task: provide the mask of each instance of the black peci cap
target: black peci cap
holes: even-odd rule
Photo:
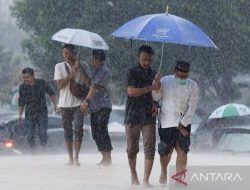
[[[175,69],[182,72],[188,73],[190,69],[190,63],[186,61],[178,60],[177,62],[176,60],[176,65]]]

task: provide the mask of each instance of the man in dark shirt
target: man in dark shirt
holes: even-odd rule
[[[151,69],[152,57],[154,53],[152,47],[144,45],[139,48],[138,55],[138,65],[130,68],[127,73],[127,97],[125,119],[124,124],[125,122],[127,141],[127,150],[128,160],[131,172],[131,185],[139,185],[140,183],[137,176],[136,167],[136,158],[139,151],[139,146],[140,132],[142,132],[144,149],[145,158],[144,167],[144,173],[143,184],[146,188],[150,186],[149,182],[149,178],[152,168],[154,159],[155,151],[155,135],[156,137],[155,126],[157,109],[154,105],[152,96],[151,91],[159,88],[159,83],[153,83],[156,73],[157,72]]]
[[[41,147],[45,147],[47,144],[47,139],[48,117],[48,113],[45,94],[47,93],[50,97],[52,102],[53,102],[55,111],[57,111],[57,107],[55,93],[51,88],[44,80],[40,79],[36,79],[34,76],[34,69],[27,67],[22,70],[23,84],[20,85],[19,90],[19,98],[18,102],[19,108],[19,124],[23,123],[22,122],[22,114],[25,107],[25,115],[24,126],[28,133],[28,143],[31,148],[35,148],[35,137],[36,131],[38,128],[38,133]],[[37,125],[37,129],[36,128]]]

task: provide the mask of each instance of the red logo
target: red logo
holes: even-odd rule
[[[184,170],[172,176],[171,178],[182,184],[186,186],[189,185],[184,181],[183,180],[185,179],[186,175],[187,169]]]

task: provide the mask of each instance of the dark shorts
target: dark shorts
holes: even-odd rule
[[[176,143],[179,142],[181,148],[184,153],[187,154],[189,150],[190,142],[191,124],[189,124],[185,129],[188,131],[189,135],[185,136],[182,135],[177,128],[178,127],[164,128],[159,127],[158,130],[158,131],[160,138],[160,142],[158,145],[158,152],[161,156],[166,155],[172,152],[175,147],[176,147]]]

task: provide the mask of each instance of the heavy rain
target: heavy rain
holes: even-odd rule
[[[170,0],[166,1],[160,0],[45,0],[41,1],[21,0],[0,0],[0,86],[0,189],[17,190],[108,189],[175,189],[181,186],[187,189],[220,189],[221,187],[229,189],[248,189],[250,176],[247,172],[250,168],[249,154],[250,150],[250,31],[250,0],[195,0]],[[139,95],[131,95],[131,83],[128,79],[128,70],[138,65],[142,67],[138,49],[144,45],[152,47],[154,54],[152,58],[151,68],[160,74],[160,78],[171,74],[178,78],[176,61],[181,60],[190,63],[190,68],[183,67],[180,71],[189,74],[188,79],[198,86],[197,106],[190,118],[190,150],[187,155],[187,166],[179,170],[175,166],[179,157],[175,149],[167,170],[166,179],[162,168],[159,144],[162,140],[157,127],[164,127],[164,110],[181,109],[186,106],[174,102],[164,106],[164,93],[169,93],[162,90],[163,80],[157,81],[162,85],[157,87],[151,82],[148,87],[139,83],[142,77],[136,75],[136,88],[147,90]],[[141,133],[136,168],[137,173],[133,171],[129,146],[129,136],[127,115],[134,111],[137,120],[143,118],[143,124],[149,120],[142,112],[157,100],[158,114],[155,125],[156,143],[153,151],[155,154],[151,172],[147,157],[147,144]],[[85,71],[81,79],[88,87],[84,97],[69,100],[63,94],[65,85],[60,83],[62,74],[58,73],[61,69],[56,70],[56,65],[66,62],[71,69],[64,74],[66,79],[72,72],[80,68]],[[214,176],[227,176],[221,180],[192,181],[192,176],[207,176],[213,168]],[[197,101],[192,99],[195,89],[192,89],[189,97],[187,88],[176,96],[187,100],[187,109],[191,107],[191,103]],[[67,115],[67,108],[80,105],[81,121]],[[34,84],[27,77],[31,71],[23,68],[31,68],[34,72],[34,81],[45,81],[36,89],[25,87]],[[72,50],[74,61],[80,64],[79,68],[71,67],[67,50]],[[98,72],[102,63],[105,62],[106,76],[110,78],[109,82]],[[134,102],[139,101],[140,97],[150,104],[133,104],[130,111],[129,107]],[[156,100],[153,92],[163,92],[162,99]],[[66,129],[67,122],[75,126],[73,131]],[[41,126],[44,120],[48,125],[44,134]],[[40,123],[32,130],[30,120]],[[45,120],[38,119],[33,115],[37,111]],[[167,23],[159,24],[166,18],[171,18],[171,24]],[[186,113],[179,112],[181,121]],[[93,128],[95,124],[100,125],[101,130]],[[45,108],[36,108],[46,102]],[[94,43],[86,42],[90,39],[94,37]],[[129,27],[123,24],[134,21]],[[66,85],[73,85],[69,79]],[[65,44],[72,44],[75,46],[65,46]],[[172,38],[174,34],[181,36]],[[67,91],[72,92],[69,86]],[[103,112],[99,112],[100,106]]]

